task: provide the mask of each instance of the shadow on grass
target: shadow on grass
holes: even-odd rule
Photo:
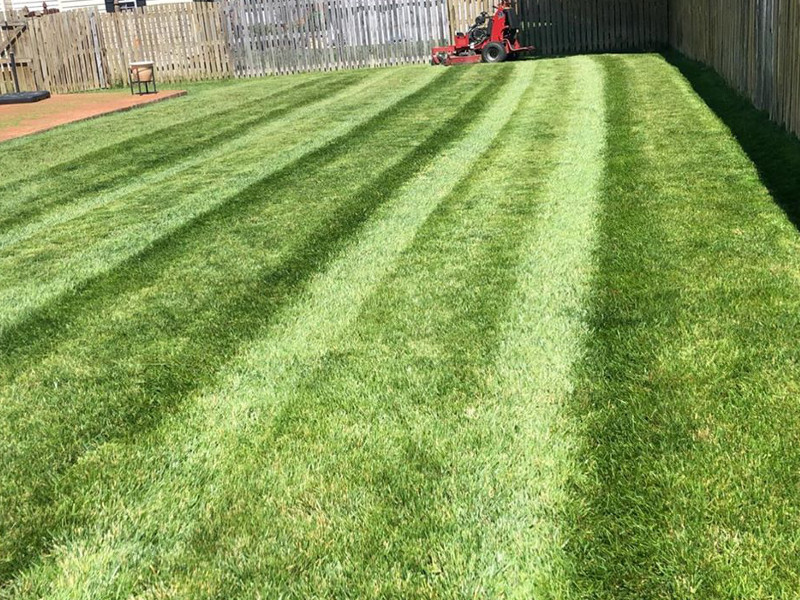
[[[796,227],[800,231],[800,140],[772,121],[766,112],[756,109],[748,99],[733,89],[711,68],[690,59],[675,51],[664,52],[665,59],[679,70],[714,113],[725,123],[758,170],[761,179],[777,203]]]

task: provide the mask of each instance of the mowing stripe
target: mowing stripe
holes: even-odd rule
[[[515,560],[513,543],[492,549],[485,539],[499,494],[479,495],[490,487],[474,480],[482,465],[479,457],[490,453],[506,432],[500,427],[468,426],[480,411],[487,379],[486,364],[496,350],[498,321],[507,308],[522,239],[537,223],[539,184],[545,180],[573,102],[571,88],[583,68],[555,88],[525,100],[492,146],[477,159],[469,180],[458,187],[420,235],[395,276],[383,286],[357,333],[363,349],[348,350],[346,344],[330,361],[332,374],[320,373],[317,383],[305,385],[306,409],[284,410],[272,435],[285,448],[293,444],[308,446],[315,459],[286,468],[280,456],[273,463],[287,472],[280,483],[283,504],[310,496],[320,505],[309,512],[337,520],[336,530],[304,533],[303,520],[281,520],[287,533],[271,535],[298,547],[298,581],[283,581],[273,594],[290,590],[299,597],[321,585],[315,581],[316,562],[345,561],[342,582],[330,577],[328,596],[335,597],[337,589],[355,589],[354,596],[397,597],[503,597],[487,590],[507,589],[506,565],[495,568],[500,555]],[[571,71],[571,63],[548,62],[534,80],[537,93],[555,65],[560,76]],[[342,416],[344,432],[325,429],[326,418],[315,415],[329,411]],[[516,161],[511,177],[507,157],[511,148]],[[332,457],[317,457],[314,449],[331,449]],[[325,549],[329,543],[337,549],[333,556]],[[358,533],[346,533],[349,525]],[[311,442],[303,441],[313,431]]]
[[[154,240],[147,246],[127,256],[118,264],[81,284],[76,290],[68,290],[43,305],[5,331],[0,328],[0,347],[4,348],[6,364],[28,362],[39,352],[48,352],[59,331],[64,332],[64,318],[74,313],[82,314],[85,302],[104,296],[105,291],[113,289],[113,295],[121,295],[147,283],[142,282],[142,263],[157,265],[148,272],[147,278],[152,278],[175,266],[168,258],[174,254],[186,256],[185,246],[202,243],[195,232],[213,228],[215,223],[235,217],[241,220],[249,207],[255,210],[264,205],[277,207],[288,204],[287,198],[292,198],[291,190],[283,191],[289,186],[300,188],[298,181],[304,181],[315,184],[318,171],[334,171],[353,170],[357,152],[363,162],[370,151],[358,144],[369,144],[372,136],[391,118],[404,119],[404,111],[420,102],[430,102],[430,97],[440,93],[432,82],[402,97],[379,113],[351,128],[343,135],[287,164],[281,169],[270,173],[200,213],[182,221],[178,226]],[[384,193],[379,188],[367,185],[367,191],[352,192],[354,196],[361,194],[372,199]],[[457,81],[464,72],[451,71],[442,78],[449,82]],[[329,246],[322,233],[312,239],[323,248]],[[378,174],[374,181],[381,181],[391,173],[391,168]],[[41,350],[33,351],[29,338],[37,338]],[[393,151],[404,151],[408,148],[398,139]],[[410,151],[399,164],[406,164],[415,153]],[[9,366],[2,375],[11,377],[12,370]],[[60,314],[58,320],[51,319],[54,313]],[[130,277],[129,272],[135,272],[137,277]],[[308,199],[305,206],[309,206],[313,203]],[[318,249],[308,248],[313,254]]]
[[[245,565],[249,557],[270,556],[272,546],[283,551],[264,563],[253,559],[237,589],[244,597],[259,590],[258,563],[269,573],[267,595],[336,597],[345,591],[354,597],[485,597],[475,585],[474,561],[466,536],[479,536],[486,524],[480,519],[466,527],[457,512],[475,465],[465,462],[475,451],[462,437],[463,413],[480,389],[481,367],[494,346],[494,323],[505,308],[510,266],[516,258],[520,231],[535,219],[536,206],[528,189],[513,190],[505,152],[511,147],[525,168],[525,183],[537,181],[530,173],[545,169],[566,112],[562,86],[541,90],[547,71],[543,65],[536,74],[533,98],[524,104],[485,154],[477,155],[467,183],[458,186],[426,223],[396,269],[371,298],[350,337],[331,350],[274,418],[254,417],[240,437],[235,455],[257,454],[265,457],[254,465],[231,465],[230,514],[219,520],[217,535],[227,543],[214,549],[216,569],[222,568],[225,556],[236,548],[236,531],[255,521],[264,537],[242,542]],[[527,134],[519,147],[507,131]],[[255,497],[265,497],[256,512],[248,509]],[[490,511],[491,499],[476,512]],[[254,490],[241,486],[250,481]]]
[[[794,598],[800,585],[798,485],[800,413],[796,400],[800,378],[797,345],[800,334],[800,236],[763,186],[757,171],[726,128],[660,56],[601,58],[607,70],[611,132],[603,204],[598,276],[592,290],[591,321],[594,330],[574,407],[585,423],[587,479],[582,489],[585,500],[574,524],[574,554],[579,587],[586,598]],[[727,102],[741,102],[731,93]]]
[[[667,505],[676,501],[667,488],[657,485],[657,493],[647,493],[648,486],[627,487],[638,479],[649,479],[658,455],[646,453],[649,432],[637,424],[637,389],[647,390],[636,379],[653,377],[658,369],[652,360],[660,353],[663,342],[657,342],[658,330],[676,319],[677,294],[671,274],[680,267],[675,254],[659,256],[666,242],[663,219],[655,218],[654,205],[664,201],[661,169],[648,133],[651,118],[660,117],[659,127],[666,125],[662,102],[668,88],[662,88],[659,99],[653,102],[646,90],[633,83],[633,66],[620,56],[601,59],[607,74],[607,100],[610,128],[609,153],[602,219],[602,240],[598,259],[602,265],[594,284],[591,323],[595,331],[576,398],[575,411],[585,419],[587,444],[584,459],[588,476],[581,484],[583,503],[576,507],[573,556],[583,597],[602,598],[658,597],[660,591],[672,594],[658,575],[666,566],[646,557],[659,554],[648,546],[662,544],[661,536],[653,532],[666,526]],[[640,295],[650,281],[658,281],[660,290],[651,300]],[[651,405],[645,421],[661,422],[658,407]],[[633,340],[627,341],[627,329],[642,330]],[[678,411],[678,403],[660,410]],[[627,266],[632,259],[638,264],[634,271]],[[648,190],[644,200],[638,190]],[[627,440],[636,429],[635,440]],[[682,419],[677,414],[668,419]]]
[[[402,262],[371,298],[368,309],[350,335],[358,341],[341,340],[330,348],[311,374],[308,367],[299,390],[292,390],[274,417],[270,403],[261,409],[257,390],[236,391],[236,396],[256,395],[238,420],[245,425],[229,452],[232,458],[243,454],[264,456],[254,465],[229,463],[223,470],[229,473],[228,514],[219,516],[215,528],[219,540],[210,545],[216,570],[229,552],[242,552],[245,566],[249,556],[269,555],[271,547],[283,549],[263,566],[270,574],[266,595],[305,596],[312,593],[334,597],[345,591],[355,597],[414,597],[423,566],[416,555],[433,553],[450,527],[448,506],[434,502],[441,494],[443,474],[434,469],[423,473],[424,482],[419,482],[417,470],[427,462],[428,444],[419,450],[415,444],[425,431],[451,420],[458,400],[440,390],[452,381],[440,381],[440,369],[449,370],[450,355],[464,362],[452,366],[463,378],[478,354],[460,335],[474,328],[492,327],[483,311],[502,303],[502,289],[504,253],[517,245],[513,225],[528,215],[529,207],[497,208],[507,203],[506,191],[492,192],[495,179],[507,179],[504,161],[496,162],[507,140],[502,129],[487,166],[476,152],[470,172],[471,187],[457,186],[402,257]],[[560,113],[562,104],[552,102],[561,97],[540,66],[535,79],[535,96],[524,105],[528,125]],[[264,536],[242,542],[245,549],[233,549],[234,532],[256,521]],[[452,569],[449,591],[460,590],[470,571]],[[246,580],[236,589],[246,596],[260,590],[258,579]],[[205,529],[195,539],[200,545],[216,538]],[[338,430],[331,415],[345,415],[343,431]],[[448,440],[424,439],[434,447],[447,446]],[[188,595],[203,584],[187,579]],[[247,509],[255,497],[263,497],[256,511]],[[329,579],[318,575],[328,568],[337,570]],[[528,144],[533,144],[538,134],[528,131]],[[242,482],[251,482],[253,489],[242,489]],[[437,576],[437,591],[446,590]],[[415,416],[417,406],[423,410],[422,419]],[[203,561],[198,578],[209,567]],[[466,297],[453,293],[463,286]],[[361,354],[373,369],[358,361]],[[386,473],[378,466],[387,459]],[[428,403],[424,390],[432,396]]]
[[[336,261],[310,284],[305,301],[291,308],[261,343],[249,351],[254,359],[246,359],[248,377],[254,378],[250,389],[238,390],[245,393],[257,391],[265,397],[284,394],[299,384],[304,373],[287,367],[317,361],[347,329],[359,313],[363,303],[396,262],[402,251],[410,244],[419,228],[442,201],[473,167],[473,161],[484,152],[507,123],[524,93],[531,84],[535,71],[529,67],[525,72],[511,73],[513,80],[479,120],[469,128],[463,137],[441,152],[434,164],[405,185],[388,207],[379,213]],[[228,423],[241,422],[234,419]]]
[[[451,105],[440,117],[454,115],[431,131],[418,123],[451,92],[445,87],[426,87],[352,130],[345,143],[329,144],[312,155],[313,170],[300,163],[243,191],[235,200],[193,221],[75,296],[70,297],[4,339],[3,373],[7,401],[0,403],[2,438],[20,443],[1,448],[7,470],[21,473],[2,482],[2,496],[8,500],[0,525],[10,530],[3,540],[11,552],[7,571],[14,571],[44,543],[56,517],[49,504],[53,485],[64,486],[59,474],[82,455],[89,445],[153,425],[171,405],[209,380],[216,368],[262,329],[284,303],[292,300],[315,273],[395,189],[436,156],[436,150],[456,138],[482,106],[482,99],[506,72],[499,70],[476,86],[477,73],[444,75],[451,84],[466,76],[467,93],[461,95],[464,105]],[[370,180],[357,177],[372,160],[372,145],[383,143],[387,137],[394,143],[383,158],[390,165]],[[315,185],[334,175],[345,178],[336,193],[313,198]],[[41,460],[49,464],[50,474],[24,479],[20,475]],[[51,376],[58,379],[65,374],[69,385],[40,396]],[[228,248],[228,253],[210,257],[210,268],[199,258],[215,247]],[[174,315],[189,301],[193,311],[177,319]]]
[[[294,113],[291,118],[305,121],[289,139],[298,142],[269,157],[269,162],[253,161],[252,153],[264,155],[265,149],[258,141],[265,133],[260,129],[220,148],[204,153],[190,165],[183,163],[181,177],[170,171],[161,175],[175,179],[174,183],[165,181],[160,189],[149,181],[147,190],[123,198],[128,210],[122,212],[112,203],[93,219],[88,218],[87,211],[98,208],[93,205],[73,208],[56,219],[56,223],[43,223],[48,227],[82,216],[83,220],[72,227],[56,227],[50,236],[38,236],[16,249],[3,248],[0,252],[0,273],[5,274],[0,283],[0,336],[36,311],[61,296],[86,286],[93,279],[117,267],[130,257],[145,250],[159,239],[172,234],[185,225],[234,200],[242,191],[285,170],[306,164],[314,153],[348,138],[359,127],[380,119],[383,112],[399,102],[428,87],[441,75],[437,73],[415,78],[409,85],[393,87],[392,91],[376,93],[375,80],[368,81],[350,90],[345,99],[339,95],[308,108],[309,113],[325,117],[332,126],[320,130],[308,114]],[[23,231],[18,235],[25,240],[37,232]],[[197,177],[209,184],[196,190]],[[98,225],[96,218],[110,228],[107,234]],[[391,73],[384,73],[378,82],[387,82]],[[53,257],[51,247],[59,247],[59,253]],[[94,202],[101,205],[107,200],[101,197]],[[232,166],[237,170],[232,176],[228,171]],[[75,240],[87,240],[76,247]],[[214,160],[225,155],[225,160]]]
[[[102,164],[99,175],[114,175],[103,171],[124,169],[129,165],[120,162],[121,154],[142,146],[165,144],[182,132],[205,125],[236,126],[236,120],[250,118],[263,111],[266,101],[299,90],[327,82],[324,77],[296,81],[292,84],[275,89],[256,88],[257,94],[236,95],[233,101],[209,113],[207,105],[200,114],[191,113],[180,115],[171,114],[169,119],[158,112],[150,118],[157,123],[164,121],[164,125],[145,131],[127,126],[118,127],[126,134],[121,140],[101,138],[103,144],[86,152],[81,144],[72,144],[76,155],[60,156],[60,161],[52,165],[44,165],[34,172],[28,171],[23,174],[26,179],[3,182],[0,186],[0,208],[12,207],[24,200],[42,195],[52,186],[51,180],[61,177],[66,183],[70,175],[81,169],[95,169]],[[162,146],[161,151],[172,152],[172,148]],[[74,194],[75,190],[65,188],[62,192]],[[9,196],[8,192],[13,189],[16,193],[15,197]],[[153,106],[166,106],[159,102]],[[118,116],[125,113],[111,113]]]
[[[512,66],[516,73],[513,83],[504,88],[498,100],[483,109],[483,117],[466,126],[465,137],[438,151],[436,162],[400,189],[392,201],[376,214],[356,238],[324,272],[312,280],[302,300],[282,314],[264,338],[238,359],[221,387],[199,399],[196,413],[169,420],[157,434],[157,443],[142,473],[165,460],[169,468],[155,467],[160,476],[152,480],[146,492],[115,499],[125,488],[113,490],[107,504],[134,502],[124,510],[130,516],[124,527],[98,528],[98,537],[69,539],[53,551],[55,563],[49,562],[17,581],[20,588],[57,579],[61,590],[86,586],[99,595],[134,593],[142,590],[128,588],[145,578],[152,579],[149,563],[157,556],[163,570],[169,563],[181,564],[181,552],[197,550],[194,543],[173,544],[173,535],[187,541],[198,535],[207,538],[209,526],[203,522],[218,509],[212,505],[192,502],[185,492],[198,493],[198,484],[210,503],[221,496],[217,484],[237,468],[238,455],[234,452],[254,424],[254,410],[262,421],[279,410],[282,403],[291,401],[292,392],[309,371],[349,328],[360,308],[440,201],[445,198],[506,124],[530,82],[536,65]],[[85,459],[92,465],[118,465],[143,458],[135,452],[140,445],[153,446],[140,440],[133,446],[103,445]],[[171,540],[168,547],[142,546],[136,541],[147,524],[135,516],[161,514],[162,539]],[[538,92],[542,104],[549,95],[550,82],[538,82]],[[175,505],[185,507],[175,521]],[[87,563],[93,566],[89,580],[85,576]],[[113,571],[117,574],[111,579],[100,574]],[[102,519],[115,518],[111,512]]]
[[[597,218],[604,161],[606,129],[602,71],[591,58],[574,59],[580,83],[572,97],[567,129],[550,179],[538,199],[541,204],[535,234],[527,240],[522,253],[524,257],[516,272],[517,285],[506,322],[501,326],[501,342],[492,377],[495,398],[474,415],[476,427],[485,428],[506,439],[494,455],[480,455],[475,462],[481,464],[476,509],[487,500],[486,493],[506,499],[485,532],[483,552],[489,561],[481,566],[488,576],[494,572],[497,582],[486,591],[490,597],[517,598],[568,598],[572,571],[563,551],[565,540],[562,529],[568,506],[568,487],[576,472],[576,450],[579,444],[576,426],[564,409],[573,390],[573,369],[583,354],[584,343],[588,333],[586,303],[588,288],[595,269],[593,254],[597,239]]]
[[[435,72],[436,81],[363,121],[358,116],[390,86],[417,85],[406,69],[357,97],[334,101],[293,139],[263,138],[256,147],[187,169],[173,182],[144,200],[126,196],[20,244],[0,272],[0,291],[30,277],[69,280],[57,254],[77,255],[97,239],[156,222],[208,176],[215,206],[139,248],[135,238],[92,277],[22,315],[0,337],[0,598],[149,598],[437,598],[791,598],[800,590],[800,407],[800,237],[728,130],[659,56],[575,57]],[[258,150],[296,147],[323,122],[327,131],[357,118],[356,128],[242,189],[237,178],[264,169]],[[798,186],[791,172],[781,193],[790,217]],[[781,136],[782,149],[795,165],[800,145]],[[747,146],[776,143],[762,131]]]

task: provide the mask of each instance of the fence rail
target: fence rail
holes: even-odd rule
[[[714,68],[733,86],[750,98],[756,106],[769,112],[771,118],[800,135],[800,3],[796,0],[672,0],[670,19],[670,44],[685,54]]]

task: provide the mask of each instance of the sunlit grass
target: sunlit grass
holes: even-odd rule
[[[795,174],[782,175],[765,149],[773,144],[786,164],[800,164],[798,144],[769,127],[708,72],[672,56],[740,139],[748,155],[677,70],[659,56],[597,56],[445,69],[410,67],[198,85],[186,98],[142,109],[153,135],[135,130],[132,112],[81,123],[3,145],[15,170],[0,191],[0,598],[509,598],[788,597],[798,587],[796,495],[800,240],[792,223]]]
[[[609,146],[605,181],[598,272],[591,308],[592,337],[574,415],[586,425],[584,459],[588,475],[574,519],[575,560],[580,572],[576,587],[584,596],[599,598],[771,598],[795,596],[800,585],[797,546],[800,539],[800,503],[797,499],[800,361],[800,237],[759,178],[758,171],[722,121],[718,120],[678,72],[655,56],[634,62],[619,58],[606,58]],[[704,90],[738,107],[740,100],[718,80],[702,81]],[[776,146],[787,149],[781,133],[762,119],[761,126]],[[752,107],[739,116],[752,121]],[[784,183],[796,177],[787,169]]]

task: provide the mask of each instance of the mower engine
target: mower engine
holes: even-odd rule
[[[523,52],[533,50],[533,47],[522,47],[517,39],[519,27],[519,21],[508,0],[503,0],[496,6],[494,16],[487,19],[489,13],[483,12],[476,18],[475,22],[466,33],[457,32],[452,45],[432,48],[432,65],[446,65],[483,62],[502,62]]]

